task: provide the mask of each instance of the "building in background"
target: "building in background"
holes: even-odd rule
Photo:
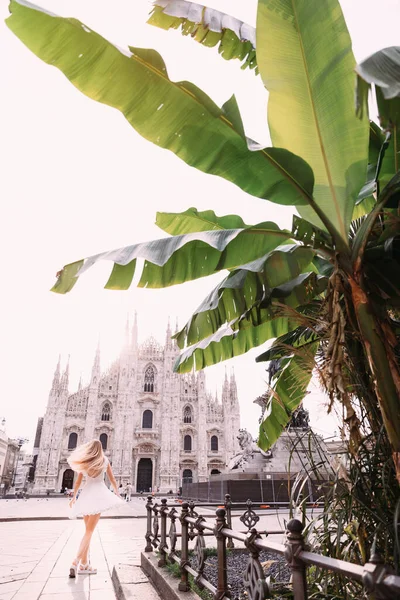
[[[8,441],[1,483],[2,487],[3,494],[5,495],[8,491],[14,484],[15,474],[18,456],[20,448],[18,441],[7,438]]]
[[[177,490],[185,480],[207,481],[210,475],[223,471],[239,448],[237,437],[240,426],[239,403],[234,375],[225,378],[222,390],[222,402],[207,392],[204,371],[182,375],[172,372],[179,349],[171,338],[172,332],[168,323],[164,347],[151,337],[139,346],[136,314],[132,331],[127,323],[124,347],[119,357],[106,372],[102,372],[100,365],[100,348],[96,353],[89,385],[80,384],[77,392],[70,394],[68,388],[68,365],[61,376],[59,361],[55,372],[41,431],[36,467],[34,492],[41,493],[51,490],[59,491],[73,486],[74,474],[67,462],[67,457],[75,447],[94,438],[98,438],[111,462],[118,483],[132,482],[134,489],[139,492],[157,489],[161,491]]]
[[[0,495],[4,495],[5,491],[5,483],[3,480],[7,452],[8,442],[8,437],[4,430],[5,423],[4,418],[0,426]]]
[[[27,453],[23,451],[19,451],[17,459],[14,480],[14,485],[16,492],[21,490],[27,491],[29,486],[31,482],[30,470],[33,464],[33,455]]]
[[[32,457],[32,466],[30,469],[29,477],[30,481],[34,481],[36,469],[36,467],[39,451],[41,437],[43,425],[43,417],[39,417],[37,423],[36,431],[35,436]]]

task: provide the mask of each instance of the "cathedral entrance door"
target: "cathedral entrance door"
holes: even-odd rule
[[[72,489],[73,487],[74,473],[72,469],[66,469],[63,475],[62,484],[62,489]]]
[[[141,458],[139,461],[137,475],[137,492],[149,492],[152,485],[153,464],[151,458]]]

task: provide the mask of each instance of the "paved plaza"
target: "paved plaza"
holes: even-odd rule
[[[140,553],[144,547],[144,536],[146,528],[146,518],[131,518],[145,514],[144,501],[140,498],[123,507],[119,514],[127,518],[119,519],[101,519],[92,539],[91,550],[91,562],[98,570],[97,575],[83,575],[71,580],[68,576],[71,561],[75,554],[84,531],[83,520],[58,519],[67,515],[69,501],[65,498],[32,498],[26,501],[16,500],[0,500],[0,518],[24,519],[0,522],[0,600],[93,600],[115,600],[111,577],[113,566],[120,563],[135,565],[140,565]]]
[[[20,518],[68,518],[68,506],[69,498],[61,496],[54,498],[55,497],[30,498],[27,500],[4,499],[0,500],[0,519]],[[147,498],[141,496],[132,498],[131,502],[125,504],[121,509],[108,511],[106,516],[133,517],[144,516],[146,512],[145,507]]]
[[[69,567],[83,533],[83,521],[31,521],[0,523],[0,600],[88,600],[113,600],[115,596],[111,579],[112,567],[119,563],[140,565],[140,554],[144,546],[145,520],[136,519],[118,520],[104,520],[99,525],[92,539],[91,552],[91,561],[98,571],[97,575],[81,575],[74,579],[68,579]]]
[[[82,575],[73,580],[68,579],[69,568],[84,531],[83,521],[65,519],[68,509],[68,500],[64,498],[31,498],[26,501],[16,500],[0,500],[0,600],[77,600],[116,600],[111,579],[113,567],[119,564],[140,566],[140,554],[145,545],[146,519],[145,501],[140,497],[134,499],[114,515],[122,518],[104,518],[113,516],[111,511],[101,519],[92,539],[91,552],[91,562],[98,570],[97,575]],[[265,513],[257,525],[257,529],[272,531],[283,529],[289,516],[286,511]],[[244,529],[238,514],[233,520],[233,528],[237,530]],[[215,514],[215,509],[202,509],[202,513],[212,521]],[[283,534],[271,537],[276,542],[283,542]],[[206,537],[207,545],[215,545],[214,537]]]

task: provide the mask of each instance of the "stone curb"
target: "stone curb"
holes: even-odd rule
[[[163,568],[158,567],[158,558],[152,553],[147,553],[141,552],[141,567],[161,596],[162,600],[201,600],[199,596],[192,590],[185,592],[178,591],[178,586],[179,580]],[[124,600],[126,599],[121,597],[117,600]]]
[[[114,566],[112,572],[112,580],[117,600],[160,600],[160,596],[143,571],[140,566],[129,564],[119,564]]]

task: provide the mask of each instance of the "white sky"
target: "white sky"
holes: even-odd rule
[[[80,375],[88,381],[99,334],[101,339],[103,367],[119,354],[127,312],[138,311],[140,340],[153,333],[163,343],[168,315],[183,324],[214,284],[220,280],[221,275],[165,290],[144,290],[133,288],[126,292],[102,290],[111,266],[95,267],[65,296],[49,293],[57,272],[64,264],[107,249],[164,236],[154,224],[156,210],[178,212],[194,206],[200,210],[213,209],[218,214],[238,213],[250,224],[272,219],[283,227],[290,227],[292,210],[254,198],[224,180],[200,173],[167,152],[142,139],[116,110],[91,101],[80,93],[56,70],[44,64],[26,49],[4,24],[8,2],[0,0],[0,102],[2,233],[0,237],[1,267],[1,380],[0,419],[6,417],[8,435],[29,437],[32,443],[38,415],[43,415],[58,354],[70,355],[70,392],[76,389]],[[269,142],[265,116],[266,96],[260,81],[251,71],[241,71],[238,61],[225,62],[214,49],[207,49],[175,32],[163,32],[145,24],[150,5],[146,0],[42,0],[41,5],[60,15],[76,17],[114,43],[157,48],[165,58],[171,79],[190,79],[220,104],[236,93],[248,135],[259,142]],[[353,41],[357,60],[384,46],[398,45],[399,0],[341,0]],[[259,408],[251,402],[265,390],[265,366],[254,364],[254,357],[262,351],[256,348],[252,353],[206,370],[208,388],[220,389],[225,367],[235,366],[242,412],[242,424],[256,435]],[[207,4],[255,24],[256,0],[209,0]],[[328,436],[336,426],[325,417],[324,398],[316,391],[306,399],[316,431]]]

